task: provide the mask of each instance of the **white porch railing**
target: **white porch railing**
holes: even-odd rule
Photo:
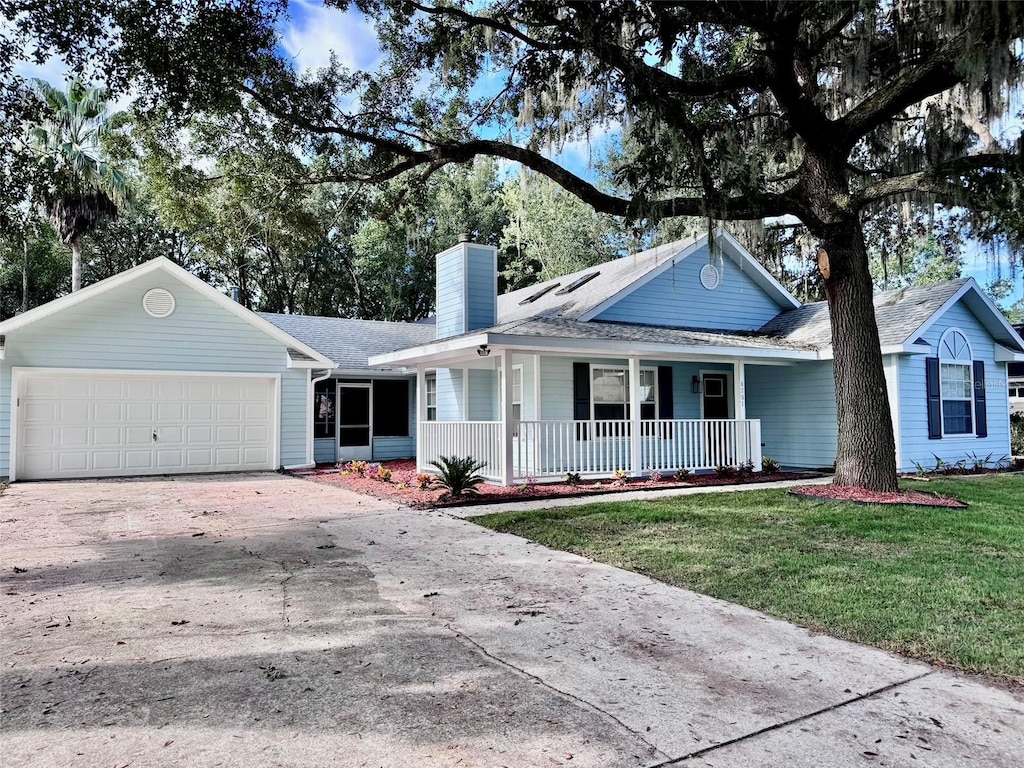
[[[633,422],[617,420],[589,421],[523,421],[516,424],[511,446],[514,480],[562,478],[569,472],[593,476],[609,476],[619,469],[635,476],[648,471],[671,472],[677,469],[708,470],[720,465],[736,466],[751,461],[756,471],[761,469],[761,437],[759,419],[739,420],[646,420],[640,423],[640,467],[632,467],[631,432]],[[500,422],[432,422],[421,422],[421,455],[417,461],[421,468],[429,469],[429,462],[441,455],[471,456],[487,463],[482,473],[489,479],[500,481],[503,455]]]
[[[470,456],[486,464],[479,473],[489,480],[500,482],[503,463],[502,459],[501,422],[483,421],[427,421],[419,423],[420,434],[417,464],[420,471],[437,471],[430,463],[442,456]]]

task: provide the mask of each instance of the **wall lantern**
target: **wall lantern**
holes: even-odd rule
[[[477,354],[481,357],[485,357],[489,356],[491,350],[489,349],[488,345],[480,345],[477,350]]]
[[[702,383],[700,377],[695,374],[692,378],[692,392],[695,394],[700,394],[702,391]]]

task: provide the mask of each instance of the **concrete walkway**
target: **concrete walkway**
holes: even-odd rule
[[[587,505],[606,502],[651,500],[672,497],[714,493],[725,493],[829,484],[832,476],[824,477],[817,476],[804,479],[758,483],[715,486],[702,486],[669,488],[658,490],[623,491],[611,493],[596,493],[573,497],[546,499],[513,498],[508,501],[491,504],[478,504],[444,508],[445,513],[458,518],[470,518],[505,511],[525,511]]]
[[[412,511],[316,483],[270,475],[194,479],[13,485],[0,500],[2,538],[2,764],[14,766],[580,766],[1017,766],[1024,751],[1024,701],[1008,692],[875,650],[825,637],[763,615],[433,512]]]

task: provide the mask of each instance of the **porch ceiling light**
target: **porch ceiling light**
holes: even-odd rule
[[[695,394],[700,394],[702,391],[702,383],[699,376],[695,375],[692,378],[692,392]]]
[[[478,347],[477,352],[478,356],[485,357],[489,356],[491,351],[488,345],[484,344]]]

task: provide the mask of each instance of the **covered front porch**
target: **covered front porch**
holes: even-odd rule
[[[679,469],[710,470],[722,465],[735,466],[748,463],[758,472],[761,467],[760,421],[756,419],[674,420],[655,419],[637,423],[627,420],[560,421],[522,421],[509,424],[501,421],[421,421],[417,465],[421,472],[435,471],[430,462],[444,456],[472,456],[485,464],[480,473],[490,481],[502,484],[565,478],[570,473],[592,478],[607,478],[622,470],[631,478],[651,473],[671,474]]]
[[[600,338],[565,338],[486,331],[459,336],[373,359],[374,364],[414,365],[417,371],[416,442],[417,467],[424,472],[437,471],[430,463],[444,456],[471,456],[484,464],[481,472],[491,483],[508,484],[565,478],[570,473],[595,480],[623,473],[628,477],[744,466],[760,472],[764,441],[763,418],[768,418],[774,435],[785,437],[791,427],[792,411],[772,406],[778,397],[787,397],[791,410],[803,407],[802,394],[794,384],[806,378],[801,362],[815,360],[814,352],[738,335],[670,331],[670,335],[688,343]],[[749,409],[751,372],[757,382],[759,408]],[[623,334],[627,330],[612,326],[586,331],[591,334]]]

